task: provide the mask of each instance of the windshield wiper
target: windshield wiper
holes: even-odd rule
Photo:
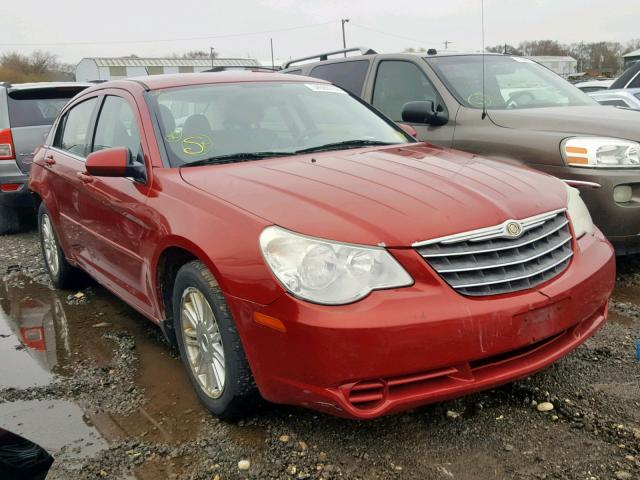
[[[182,167],[189,167],[207,165],[228,163],[237,162],[256,160],[273,157],[287,156],[296,154],[295,152],[246,152],[242,153],[236,153],[212,157],[187,163]]]
[[[300,154],[316,152],[356,148],[371,146],[378,146],[393,145],[396,143],[385,142],[373,140],[357,139],[353,140],[349,140],[340,142],[330,143],[323,145],[297,150],[294,154]]]

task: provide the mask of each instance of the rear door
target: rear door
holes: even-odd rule
[[[39,88],[9,89],[7,93],[7,105],[11,130],[15,151],[17,165],[23,173],[28,173],[33,157],[33,153],[36,147],[44,143],[46,136],[59,113],[72,97],[73,97],[86,87],[56,87],[54,88]]]
[[[80,212],[84,188],[78,173],[84,169],[85,158],[90,151],[92,132],[99,104],[100,96],[94,96],[76,103],[64,113],[57,125],[51,146],[46,149],[43,165],[47,172],[47,183],[53,193],[52,199],[47,203],[47,207],[53,215],[61,242],[67,255],[77,258],[83,249],[83,233],[80,223]]]

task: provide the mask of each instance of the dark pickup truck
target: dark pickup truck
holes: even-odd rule
[[[424,53],[379,54],[369,49],[361,48],[337,51],[287,62],[283,67],[283,73],[304,75],[328,80],[368,102],[394,120],[414,126],[420,140],[508,162],[522,164],[572,182],[573,186],[580,186],[582,195],[596,223],[614,245],[618,254],[640,252],[640,112],[602,106],[547,68],[527,58],[500,54],[465,54],[429,51]],[[345,55],[355,52],[360,55]]]

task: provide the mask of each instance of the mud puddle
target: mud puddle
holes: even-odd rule
[[[134,440],[148,444],[179,445],[193,440],[218,423],[200,405],[178,358],[161,336],[159,329],[97,285],[78,293],[57,291],[13,273],[0,284],[0,421],[4,427],[41,444],[57,458],[56,466],[71,467],[74,459],[93,455],[112,444]],[[137,471],[136,478],[148,478],[149,471],[167,474],[178,471],[180,459],[160,459],[151,457],[149,467]],[[247,432],[246,442],[252,445],[263,441],[264,433]],[[243,432],[234,434],[240,442]]]

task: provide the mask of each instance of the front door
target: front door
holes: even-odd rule
[[[78,219],[84,228],[83,248],[80,253],[85,268],[102,282],[144,313],[151,313],[148,292],[149,281],[141,253],[143,244],[149,237],[152,222],[146,214],[146,204],[150,186],[150,174],[145,182],[121,177],[96,177],[81,171],[84,193]],[[134,99],[124,92],[116,91],[112,94],[107,90],[98,114],[91,152],[113,147],[125,147],[129,149],[133,161],[146,165],[146,145],[143,141],[142,128]]]
[[[440,108],[447,110],[446,105],[434,86],[420,66],[410,60],[388,60],[383,58],[374,65],[375,82],[368,101],[396,122],[403,123],[402,114],[403,107],[407,102],[416,101],[431,101]],[[452,146],[456,112],[448,112],[450,120],[446,125],[436,126],[411,123],[418,133],[418,139],[447,147]]]

